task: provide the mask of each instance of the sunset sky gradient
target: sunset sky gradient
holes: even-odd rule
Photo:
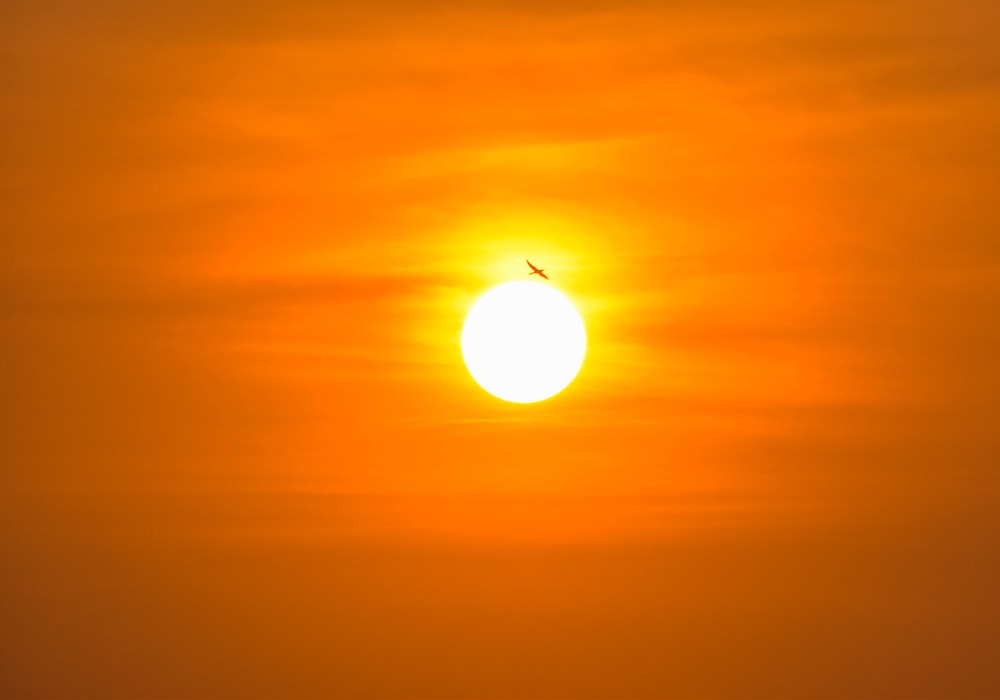
[[[572,2],[423,2],[11,0],[0,9],[0,561],[0,694],[5,697],[672,698],[1000,698],[1000,6],[993,0]],[[480,390],[464,368],[458,343],[465,312],[492,285],[526,277],[528,256],[575,302],[588,328],[588,356],[574,384],[547,403],[510,405]]]

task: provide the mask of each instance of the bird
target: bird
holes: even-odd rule
[[[540,269],[533,265],[530,261],[526,259],[527,264],[531,269],[533,271],[528,274],[530,275],[538,275],[543,278],[550,279],[545,273],[544,269]]]

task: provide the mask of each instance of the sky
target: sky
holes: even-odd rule
[[[1000,482],[1000,10],[992,0],[609,2],[324,2],[11,0],[0,12],[0,696],[15,698],[999,698]],[[578,378],[553,400],[509,405],[480,390],[465,369],[458,344],[465,313],[489,287],[525,276],[528,256],[575,302],[588,328],[588,353]]]

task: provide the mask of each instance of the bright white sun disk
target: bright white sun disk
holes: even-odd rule
[[[486,292],[468,313],[462,332],[462,351],[465,362],[473,378],[490,394],[510,402],[529,403],[544,400],[562,391],[576,376],[582,364],[586,349],[586,332],[580,315],[567,297],[547,284],[531,281],[517,281],[501,285]]]

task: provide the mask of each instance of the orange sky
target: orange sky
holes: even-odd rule
[[[1000,10],[992,0],[851,2],[428,2],[17,1],[0,8],[0,487],[0,693],[5,697],[681,698],[1000,697],[1000,629],[1000,371]],[[579,378],[557,398],[535,405],[503,404],[478,388],[465,370],[457,343],[465,311],[491,285],[525,276],[528,256],[578,305],[589,330],[589,351]]]

